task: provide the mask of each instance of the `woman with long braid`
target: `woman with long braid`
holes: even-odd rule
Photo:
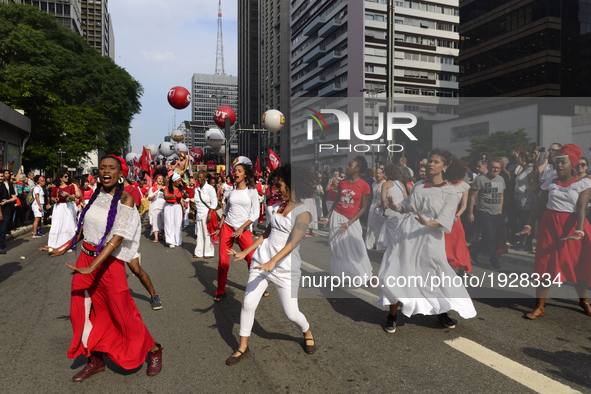
[[[149,360],[147,371],[148,376],[158,375],[162,366],[162,347],[156,343],[143,323],[129,290],[124,261],[130,261],[138,250],[141,231],[140,218],[133,199],[123,189],[123,175],[120,160],[115,156],[107,156],[99,162],[100,184],[81,214],[76,235],[68,242],[56,250],[48,249],[52,257],[63,255],[69,248],[74,248],[79,241],[83,240],[82,249],[75,266],[65,264],[74,271],[72,282],[70,319],[73,327],[73,338],[67,356],[73,359],[84,353],[89,359],[84,369],[75,375],[71,380],[79,382],[105,369],[103,354],[107,354],[113,362],[125,369],[133,369],[142,365],[148,355]]]

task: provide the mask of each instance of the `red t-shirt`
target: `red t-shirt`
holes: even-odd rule
[[[124,189],[129,195],[133,197],[136,207],[140,207],[142,197],[140,192],[138,188],[132,185],[129,185],[124,187]]]
[[[166,200],[167,203],[175,204],[176,203],[180,203],[180,202],[182,198],[182,194],[179,189],[175,188],[173,188],[173,191],[172,196],[174,196],[173,198],[169,199]]]
[[[91,187],[87,186],[82,189],[83,195],[83,199],[86,200],[90,200],[94,192],[94,191]]]
[[[335,202],[338,196],[338,185],[332,185],[332,184],[328,186],[327,191],[327,195],[326,200],[330,202]]]
[[[148,195],[150,188],[151,187],[146,184],[141,190],[142,195],[145,197]]]
[[[190,199],[194,198],[195,194],[195,187],[191,188],[188,186],[187,185],[184,189],[187,194],[189,199]]]
[[[340,198],[335,208],[335,211],[348,218],[352,218],[359,211],[362,199],[364,195],[369,195],[371,192],[369,185],[362,179],[359,180],[351,184],[346,178],[345,180],[340,181],[339,186],[340,194]]]
[[[56,196],[58,199],[58,203],[63,203],[67,202],[66,198],[57,192],[62,191],[69,194],[73,197],[75,196],[76,190],[74,184],[67,185],[69,186],[59,188],[55,188],[57,187],[52,188],[52,192],[51,197],[55,198]]]

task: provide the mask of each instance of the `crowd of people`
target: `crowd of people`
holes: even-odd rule
[[[60,173],[54,182],[33,176],[34,185],[21,184],[24,195],[31,189],[32,203],[23,202],[33,210],[35,238],[44,214],[51,207],[52,220],[47,245],[40,249],[55,257],[73,250],[81,240],[81,252],[75,265],[68,265],[74,272],[71,297],[71,317],[74,334],[68,356],[73,358],[85,353],[89,363],[72,379],[79,382],[104,369],[104,353],[124,369],[139,367],[148,355],[148,375],[157,375],[162,367],[162,346],[156,343],[145,326],[130,295],[125,272],[126,263],[151,295],[153,309],[163,308],[148,274],[141,268],[139,250],[142,217],[147,224],[154,242],[173,248],[182,245],[182,229],[194,221],[196,238],[193,258],[211,259],[218,248],[218,277],[213,302],[222,302],[227,295],[226,284],[231,258],[247,261],[246,289],[240,319],[240,346],[225,362],[235,366],[249,352],[248,343],[258,305],[270,282],[274,283],[284,314],[302,331],[305,353],[313,354],[316,348],[307,318],[299,309],[297,296],[301,274],[300,243],[320,227],[327,227],[331,276],[374,278],[368,250],[384,251],[377,278],[382,285],[378,304],[389,309],[383,330],[395,333],[398,310],[408,317],[418,314],[435,315],[442,325],[452,329],[458,323],[447,314],[453,310],[465,319],[476,316],[476,310],[464,285],[429,287],[391,286],[388,277],[471,276],[473,264],[482,265],[478,259],[482,253],[488,255],[491,270],[502,270],[497,255],[508,252],[507,245],[533,253],[532,239],[537,231],[534,275],[574,283],[584,313],[591,316],[591,308],[586,293],[591,275],[591,228],[586,217],[591,193],[591,177],[587,175],[588,162],[577,145],[553,143],[547,151],[540,147],[529,153],[520,145],[511,146],[508,157],[492,157],[485,153],[476,161],[457,158],[447,151],[435,149],[412,170],[405,159],[370,169],[364,156],[355,157],[345,167],[314,173],[311,169],[286,166],[257,175],[250,164],[241,162],[234,164],[231,178],[200,171],[194,175],[182,159],[170,169],[154,173],[151,182],[129,183],[129,168],[121,157],[107,156],[99,164],[98,181],[90,175],[83,185],[70,181],[68,173]],[[0,174],[0,201],[3,227],[20,194],[7,172]],[[544,315],[549,287],[538,286],[536,306],[525,317],[532,320]],[[257,235],[256,225],[266,221],[266,229]],[[240,252],[232,248],[237,242]]]

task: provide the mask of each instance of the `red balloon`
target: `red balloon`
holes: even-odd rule
[[[223,129],[225,126],[225,118],[230,118],[230,125],[234,124],[236,120],[236,113],[231,107],[227,106],[221,106],[214,112],[214,121],[218,127]]]
[[[189,155],[193,158],[195,162],[197,162],[201,161],[203,157],[203,153],[202,149],[197,147],[198,148],[194,148],[189,151]]]
[[[183,109],[187,107],[191,102],[191,95],[189,91],[185,88],[180,86],[177,86],[170,89],[167,96],[169,104],[176,109]]]

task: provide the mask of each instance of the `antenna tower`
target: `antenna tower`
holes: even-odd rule
[[[216,60],[215,75],[226,75],[224,65],[223,44],[222,21],[222,17],[221,0],[219,0],[218,14],[217,27],[217,39]]]

